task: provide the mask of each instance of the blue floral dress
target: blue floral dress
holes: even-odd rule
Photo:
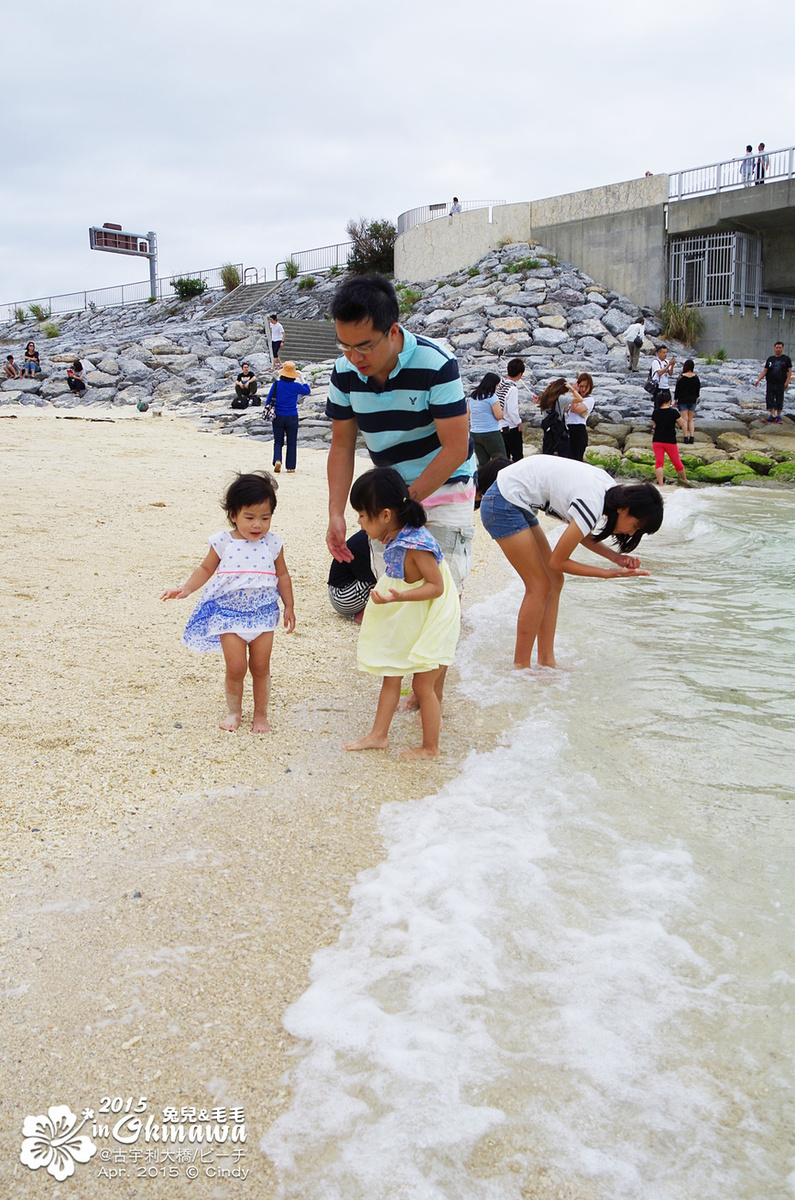
[[[251,642],[262,633],[274,630],[280,621],[275,563],[283,547],[283,541],[270,531],[256,542],[234,537],[231,531],[225,530],[207,539],[221,560],[215,574],[205,587],[200,600],[189,619],[182,640],[184,645],[197,651],[221,651],[220,634],[233,632],[247,642]]]
[[[421,587],[424,581],[407,583],[404,578],[406,550],[416,549],[431,552],[439,564],[444,584],[443,595],[427,601],[393,602],[382,606],[369,601],[365,609],[358,642],[357,657],[359,669],[379,676],[401,676],[408,673],[430,671],[452,662],[460,630],[460,611],[456,589],[438,543],[426,529],[406,526],[384,549],[385,574],[373,590],[385,596],[390,588],[407,592]]]

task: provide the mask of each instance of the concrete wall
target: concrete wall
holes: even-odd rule
[[[769,318],[765,312],[756,317],[747,308],[745,315],[741,316],[738,309],[731,316],[729,308],[716,306],[698,310],[704,319],[704,331],[698,343],[698,353],[709,354],[724,347],[732,358],[748,358],[760,360],[760,368],[765,359],[772,353],[775,342],[779,340],[784,342],[786,352],[795,360],[795,320],[790,313],[782,320],[780,311]]]
[[[795,229],[791,220],[788,227],[761,230],[762,241],[763,289],[770,293],[791,295],[795,294]]]
[[[491,210],[479,209],[423,223],[398,237],[395,250],[395,273],[398,280],[423,281],[467,268],[502,242],[536,241],[593,277],[596,281],[625,295],[641,305],[659,309],[663,303],[665,280],[665,208],[668,186],[668,175],[659,175],[537,201],[495,207]]]
[[[773,183],[686,199],[670,203],[668,217],[668,235],[672,236],[733,230],[758,233],[767,228],[784,228],[792,226],[792,210],[795,205],[795,180],[773,182]]]

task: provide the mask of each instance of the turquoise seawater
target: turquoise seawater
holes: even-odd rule
[[[558,672],[518,673],[510,669],[519,584],[469,611],[459,654],[456,702],[472,705],[473,733],[494,749],[473,750],[453,783],[418,802],[384,806],[384,862],[359,877],[339,943],[314,956],[311,987],[287,1013],[285,1025],[302,1042],[290,1075],[292,1103],[262,1144],[277,1163],[284,1197],[530,1200],[555,1196],[610,1200],[757,1200],[795,1195],[793,1055],[795,857],[792,836],[795,745],[795,498],[791,494],[727,488],[672,495],[663,530],[640,547],[649,579],[566,582],[561,611]]]

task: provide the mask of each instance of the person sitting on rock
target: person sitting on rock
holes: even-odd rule
[[[5,377],[9,379],[20,379],[20,371],[14,360],[14,356],[9,354],[3,368]]]
[[[237,377],[237,382],[235,386],[236,400],[232,402],[232,407],[238,409],[246,409],[250,403],[257,406],[262,402],[256,397],[257,389],[257,382],[256,375],[251,371],[247,362],[242,362],[241,371]]]
[[[39,354],[36,350],[34,342],[30,341],[26,347],[22,370],[22,376],[28,375],[31,379],[36,374],[41,373]]]
[[[67,370],[67,383],[71,392],[81,397],[86,392],[86,384],[83,372],[83,363],[79,360],[74,360],[71,369]]]

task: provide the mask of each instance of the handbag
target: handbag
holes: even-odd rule
[[[643,388],[652,398],[656,397],[659,387],[657,381],[652,379],[652,371],[650,367],[647,379],[643,384]]]
[[[634,339],[634,345],[639,348],[643,345],[643,340],[641,336],[637,335]]]

